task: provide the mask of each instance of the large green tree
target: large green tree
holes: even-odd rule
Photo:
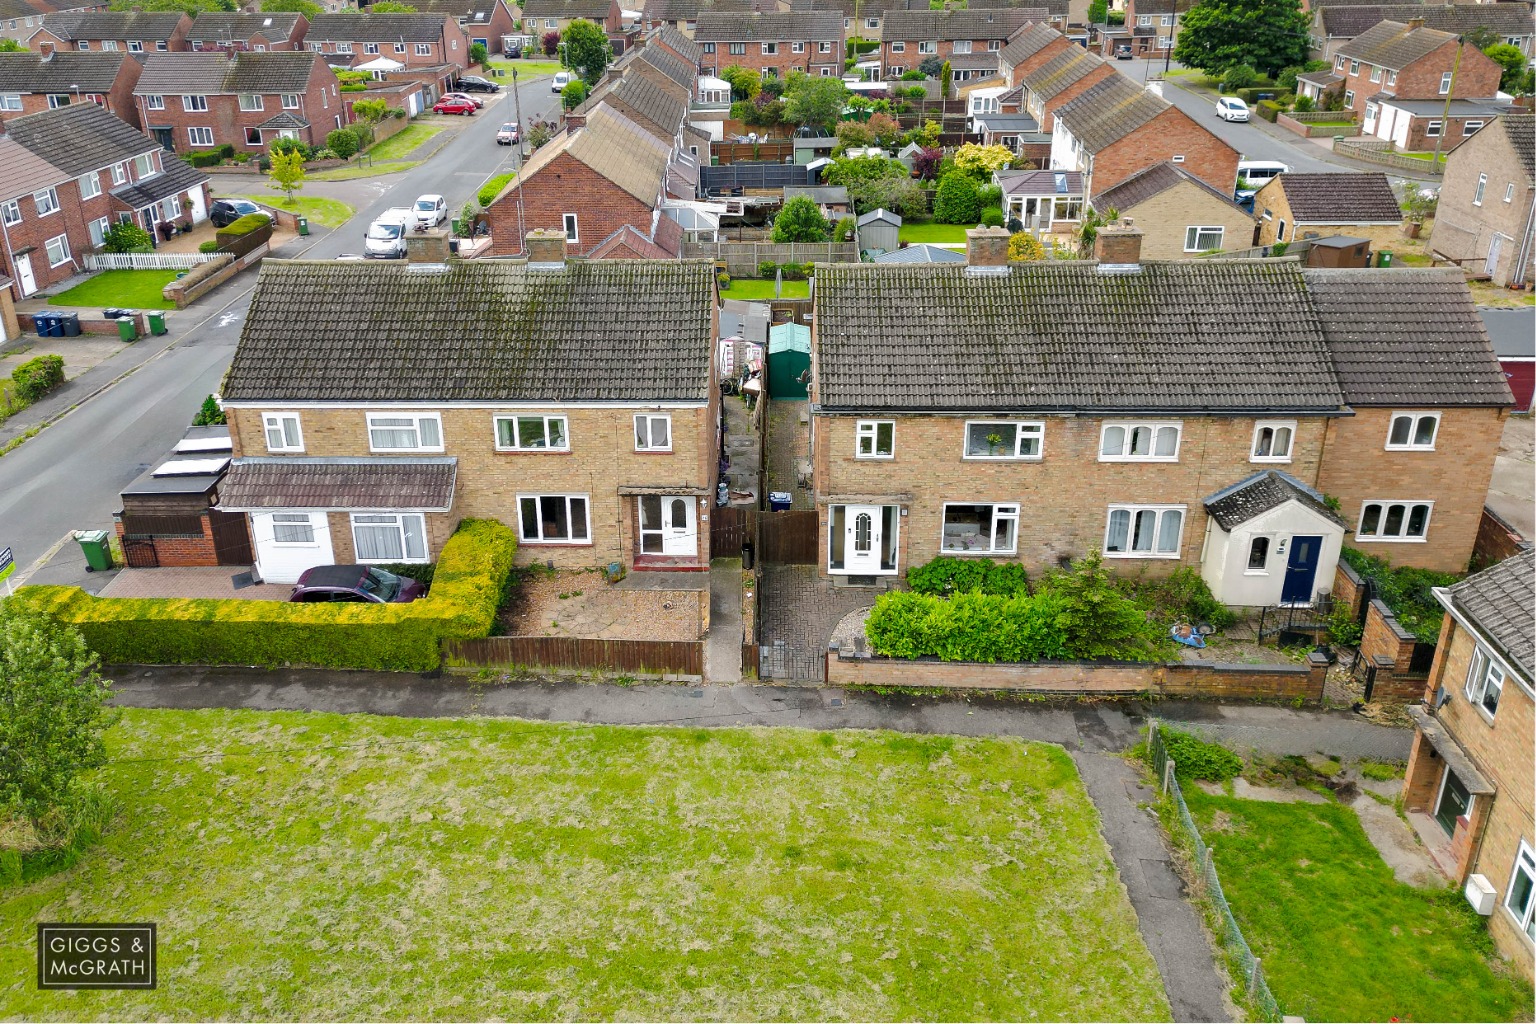
[[[114,0],[108,5],[110,10],[117,11],[141,10],[147,12],[164,12],[179,11],[194,16],[203,12],[232,12],[240,9],[237,0]]]
[[[787,200],[774,222],[771,238],[774,243],[798,242],[822,242],[827,240],[830,227],[817,204],[810,197],[802,195]]]
[[[1301,8],[1299,0],[1201,0],[1184,14],[1172,57],[1183,65],[1201,70],[1212,76],[1220,76],[1233,67],[1247,65],[1269,76],[1288,66],[1304,64],[1309,52],[1309,17]]]
[[[301,14],[311,19],[325,10],[321,5],[310,0],[263,0],[260,10],[264,13],[294,13]]]
[[[612,50],[603,28],[595,23],[584,19],[574,19],[561,33],[561,61],[563,66],[577,73],[589,88],[597,85],[612,60]]]
[[[1500,89],[1517,95],[1531,92],[1531,73],[1527,58],[1516,46],[1500,42],[1487,46],[1483,52],[1503,69],[1501,77]]]
[[[752,100],[762,89],[762,79],[758,73],[738,65],[729,65],[720,72],[719,77],[731,86],[731,99],[736,102]]]
[[[812,77],[796,71],[790,77],[784,94],[785,108],[785,119],[796,124],[828,128],[837,121],[847,101],[848,89],[838,77]]]

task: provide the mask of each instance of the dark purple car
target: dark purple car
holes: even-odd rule
[[[425,594],[426,588],[421,582],[371,566],[352,564],[317,566],[306,570],[300,577],[289,598],[289,602],[357,602],[398,603],[414,601]]]

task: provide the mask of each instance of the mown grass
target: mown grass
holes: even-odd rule
[[[48,298],[48,303],[65,306],[116,306],[140,309],[174,309],[175,304],[164,299],[163,288],[178,275],[178,270],[111,270],[103,271],[68,290]]]
[[[899,229],[899,240],[911,243],[964,244],[966,240],[965,230],[976,225],[962,225],[942,224],[935,222],[905,222]]]
[[[722,299],[754,300],[770,300],[775,298],[775,281],[771,279],[732,279],[729,288],[721,292]],[[782,284],[782,298],[809,298],[809,282],[805,280],[785,280]]]
[[[380,175],[402,172],[418,166],[422,161],[379,161],[368,164],[360,164],[355,161],[347,165],[313,173],[307,175],[307,180],[326,181],[342,181],[373,177]]]
[[[290,200],[281,195],[246,195],[242,197],[260,204],[279,207],[294,214],[306,216],[310,222],[329,228],[341,227],[356,212],[354,207],[338,200],[320,197],[295,196]]]
[[[123,812],[99,847],[68,871],[7,891],[0,907],[4,1015],[24,1019],[1167,1019],[1170,1011],[1079,777],[1062,749],[1010,739],[918,737],[885,733],[595,727],[500,720],[419,720],[295,713],[127,710],[108,738],[112,761],[101,774]],[[48,920],[157,921],[160,987],[154,992],[38,992],[33,985],[35,922]]]
[[[1262,962],[1267,981],[1284,1011],[1314,1021],[1386,1020],[1495,1021],[1530,1020],[1532,991],[1497,959],[1485,926],[1454,887],[1426,892],[1400,883],[1365,834],[1354,811],[1336,802],[1280,804],[1213,796],[1191,785],[1183,792],[1203,836],[1215,850],[1216,867],[1226,895],[1247,940]]]
[[[399,160],[444,130],[444,125],[424,124],[410,124],[397,133],[371,147],[367,152],[376,162]]]
[[[501,59],[492,59],[488,63],[497,81],[507,87],[511,86],[511,70],[516,67],[519,82],[538,76],[551,76],[564,68],[557,60],[543,60],[521,59],[513,61]]]

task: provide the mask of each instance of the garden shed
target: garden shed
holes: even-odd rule
[[[899,235],[902,224],[902,217],[892,212],[881,208],[858,218],[857,225],[860,250],[882,253],[896,250],[900,244]]]
[[[775,399],[802,400],[808,398],[807,383],[810,360],[810,332],[808,326],[792,323],[783,323],[770,327],[768,349],[768,382],[769,396]]]

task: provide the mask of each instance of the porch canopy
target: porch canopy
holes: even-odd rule
[[[274,509],[325,509],[348,510],[397,509],[448,512],[453,504],[457,458],[287,458],[253,457],[233,461],[220,487],[218,508],[225,511],[262,511]]]
[[[1434,715],[1421,705],[1410,705],[1406,709],[1416,728],[1422,733],[1426,740],[1472,795],[1485,796],[1494,795],[1497,791],[1495,784],[1481,773],[1472,760]]]

